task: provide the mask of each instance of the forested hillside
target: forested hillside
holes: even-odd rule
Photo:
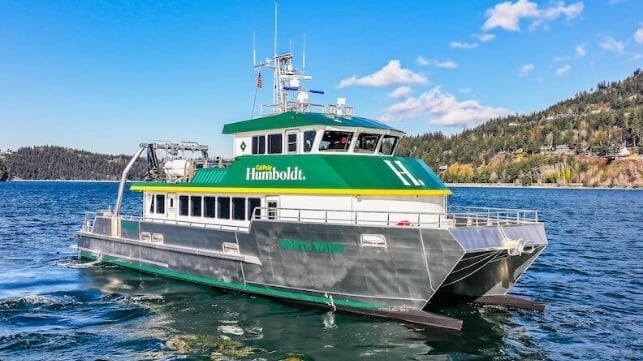
[[[120,179],[121,174],[131,157],[123,155],[106,155],[56,146],[45,146],[25,147],[5,155],[4,160],[10,178],[33,180],[116,180]],[[146,171],[146,163],[139,160],[130,171],[131,179],[142,179]]]
[[[643,73],[639,68],[629,77],[621,81],[599,83],[594,89],[577,93],[573,98],[558,103],[542,111],[527,115],[514,115],[491,120],[477,127],[452,136],[446,136],[439,132],[407,137],[401,142],[398,154],[420,157],[448,182],[493,182],[529,184],[536,183],[582,183],[586,186],[643,186],[643,164],[638,156],[643,129]]]

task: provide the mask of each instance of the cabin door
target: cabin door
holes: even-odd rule
[[[167,202],[168,206],[167,211],[167,219],[176,219],[176,209],[177,205],[176,194],[174,193],[168,193],[167,198]]]
[[[265,201],[266,199],[266,211],[265,216],[270,220],[274,220],[278,219],[279,197],[277,196],[266,196]]]

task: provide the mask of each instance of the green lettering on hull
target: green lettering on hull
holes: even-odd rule
[[[284,250],[295,251],[311,252],[322,253],[335,253],[342,254],[344,251],[343,245],[339,243],[335,243],[321,242],[317,241],[315,242],[299,240],[285,239],[279,239],[279,248]]]

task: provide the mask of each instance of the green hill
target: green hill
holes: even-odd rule
[[[638,156],[643,133],[643,72],[639,69],[623,81],[601,82],[594,89],[577,93],[573,98],[562,101],[542,111],[526,115],[513,115],[489,121],[477,127],[452,136],[446,136],[439,132],[407,137],[400,143],[399,154],[420,157],[448,182],[513,183],[529,184],[538,183],[554,183],[558,184],[581,183],[586,186],[606,186],[643,187],[643,164]],[[625,147],[633,156],[621,158],[618,153]]]
[[[47,146],[23,147],[14,152],[5,154],[4,159],[10,178],[32,180],[120,180],[121,173],[132,157],[123,155],[110,155],[98,154],[85,151],[55,146]],[[134,164],[130,174],[132,179],[141,179],[146,172],[146,163],[140,160]]]

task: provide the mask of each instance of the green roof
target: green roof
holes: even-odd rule
[[[361,117],[349,117],[337,116],[326,114],[307,112],[298,112],[291,111],[283,113],[232,123],[225,124],[223,128],[223,134],[232,134],[273,129],[280,129],[318,125],[327,126],[358,127],[382,130],[401,131],[375,120]]]

